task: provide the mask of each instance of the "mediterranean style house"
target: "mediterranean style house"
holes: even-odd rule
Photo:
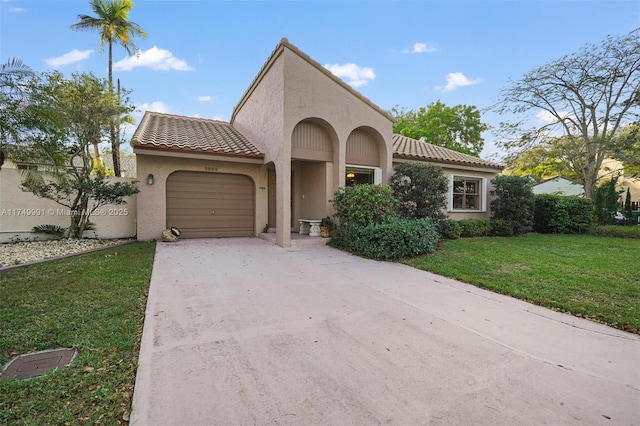
[[[282,39],[233,110],[230,122],[146,112],[131,141],[137,160],[137,175],[141,182],[137,202],[137,236],[141,240],[158,238],[163,230],[170,227],[180,228],[182,238],[257,236],[268,230],[275,231],[277,244],[283,247],[291,246],[291,231],[299,229],[299,219],[318,220],[332,214],[331,198],[338,187],[361,183],[383,183],[389,180],[395,164],[406,161],[425,161],[440,164],[450,181],[447,214],[453,218],[486,217],[488,213],[489,181],[504,169],[501,165],[402,136],[393,134],[391,116],[286,40]]]

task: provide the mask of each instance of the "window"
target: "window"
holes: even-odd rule
[[[362,184],[381,184],[381,169],[372,167],[357,167],[347,166],[346,171],[345,186],[349,187]]]
[[[486,203],[485,198],[486,188],[486,178],[449,175],[450,183],[449,206],[449,211],[477,211],[482,212],[486,211]]]

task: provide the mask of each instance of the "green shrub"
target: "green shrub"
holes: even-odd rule
[[[630,226],[608,225],[601,225],[596,227],[590,232],[592,235],[609,237],[626,238],[640,238],[640,226]]]
[[[448,218],[439,221],[439,230],[442,237],[446,239],[454,240],[460,238],[462,233],[462,227],[459,221]]]
[[[513,222],[501,219],[494,219],[490,221],[491,228],[490,231],[490,236],[498,236],[507,237],[514,236],[514,226]]]
[[[374,224],[384,223],[397,218],[396,207],[396,201],[392,195],[392,191],[390,185],[378,185],[364,184],[351,187],[340,187],[334,194],[334,198],[331,202],[336,212],[335,215],[343,225],[352,224],[363,226]]]
[[[488,236],[490,235],[492,226],[491,225],[491,221],[488,219],[465,219],[457,221],[461,229],[461,232],[460,236],[464,238],[470,238]]]
[[[348,251],[360,256],[380,260],[389,260],[407,257],[413,257],[434,251],[440,238],[436,223],[429,219],[401,219],[382,223],[372,224],[364,226],[354,223],[340,225],[334,233],[330,242],[331,246]]]
[[[622,192],[616,189],[618,177],[615,177],[610,180],[602,182],[594,191],[594,207],[598,225],[606,225],[615,224],[616,222],[615,216],[618,210],[618,199]]]
[[[31,232],[38,233],[42,233],[55,236],[59,238],[63,237],[65,232],[67,228],[56,225],[50,224],[42,224],[33,227]]]
[[[491,180],[494,187],[490,194],[495,198],[491,201],[492,219],[499,219],[511,223],[514,235],[521,235],[531,231],[533,228],[534,204],[534,195],[532,191],[529,179],[522,176],[512,176],[500,175]]]
[[[407,162],[396,165],[390,183],[394,196],[397,200],[399,214],[404,218],[429,218],[440,220],[445,218],[443,211],[446,206],[446,196],[448,189],[448,180],[443,174],[441,166],[430,163],[418,162]]]
[[[540,194],[535,196],[534,223],[534,230],[539,233],[561,233],[565,234],[588,233],[594,225],[596,220],[593,204],[590,200],[576,196],[564,196],[549,194]]]

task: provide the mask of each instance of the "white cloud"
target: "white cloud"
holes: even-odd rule
[[[214,98],[211,96],[210,96],[206,95],[208,96],[198,96],[197,99],[198,101],[203,102],[208,102],[213,100]]]
[[[482,80],[479,78],[471,80],[462,73],[458,72],[447,74],[446,79],[447,83],[446,87],[438,86],[435,89],[439,91],[446,92],[452,91],[458,88],[466,86],[473,85],[480,83]]]
[[[345,64],[325,64],[324,67],[339,78],[346,79],[346,82],[353,87],[360,87],[375,79],[375,74],[373,69],[369,67],[361,67],[354,63],[349,63]]]
[[[26,12],[26,9],[21,7],[11,7],[13,8],[9,8],[9,12],[15,13],[19,13]]]
[[[87,50],[81,51],[77,49],[73,49],[73,50],[60,56],[51,58],[45,59],[45,63],[50,67],[55,68],[84,60],[88,58],[94,50]]]
[[[431,53],[436,51],[437,49],[433,46],[427,43],[415,43],[411,49],[407,49],[403,50],[403,53]]]
[[[143,114],[145,111],[149,111],[163,113],[170,113],[168,106],[161,101],[153,101],[155,102],[148,103],[144,103],[137,106],[137,107]]]
[[[130,71],[134,68],[139,67],[147,67],[156,70],[167,70],[192,71],[195,69],[188,65],[186,61],[176,58],[169,50],[161,49],[155,46],[147,50],[126,58],[113,64],[113,69],[121,71]]]
[[[546,125],[547,124],[558,123],[558,118],[552,114],[550,112],[545,110],[542,110],[536,114],[536,118],[541,122]],[[571,113],[567,112],[559,112],[558,114],[562,119],[566,118],[571,117]]]

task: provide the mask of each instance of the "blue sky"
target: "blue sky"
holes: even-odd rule
[[[597,44],[607,35],[623,35],[640,26],[640,1],[260,1],[191,1],[136,0],[129,18],[149,33],[146,40],[135,40],[140,52],[138,59],[129,58],[121,47],[114,47],[114,78],[120,79],[122,86],[133,91],[132,100],[139,110],[134,116],[139,120],[145,109],[228,121],[235,105],[279,41],[284,37],[320,63],[326,66],[383,109],[399,106],[414,109],[439,100],[450,107],[459,104],[473,105],[483,110],[497,100],[499,92],[508,82],[549,61],[577,51],[588,42]],[[72,31],[68,27],[78,21],[77,14],[93,14],[87,1],[36,1],[0,0],[0,63],[17,57],[36,71],[57,70],[69,75],[74,71],[93,72],[100,77],[107,77],[107,50],[98,55],[99,38],[97,33]],[[493,145],[494,137],[488,130],[482,156],[492,158],[500,154]],[[488,124],[496,127],[502,118],[487,111],[481,118]]]

